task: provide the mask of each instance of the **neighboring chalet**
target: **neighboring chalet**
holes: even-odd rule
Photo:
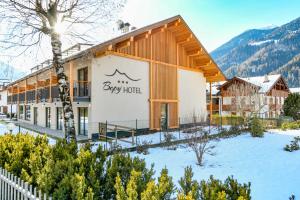
[[[222,99],[215,102],[212,106],[214,113],[220,113],[224,116],[229,115],[250,116],[254,114],[260,117],[265,118],[271,118],[279,116],[282,112],[282,107],[285,99],[288,95],[290,91],[287,84],[281,75],[267,75],[265,76],[252,77],[246,78],[234,77],[218,87],[219,90],[218,95]],[[220,106],[220,101],[222,106]]]
[[[16,112],[16,106],[14,105],[8,106],[7,97],[8,95],[7,86],[9,83],[9,81],[5,79],[6,80],[0,80],[0,114],[6,114],[11,113],[15,114]]]
[[[179,118],[181,123],[191,123],[194,115],[205,121],[207,115],[206,106],[206,82],[210,83],[225,80],[225,77],[203,46],[185,22],[181,16],[176,16],[151,25],[135,30],[103,43],[81,50],[81,46],[79,45],[64,52],[64,62],[65,72],[69,78],[70,94],[72,99],[76,125],[76,132],[81,135],[86,135],[91,138],[92,134],[99,133],[99,123],[107,123],[141,129],[159,129],[163,127],[175,128],[179,126]],[[50,128],[62,130],[62,107],[58,94],[57,78],[50,62],[44,63],[45,67],[38,66],[31,74],[8,85],[9,96],[8,100],[10,104],[18,105],[18,120],[32,124]]]

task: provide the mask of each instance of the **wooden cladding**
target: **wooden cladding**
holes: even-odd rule
[[[174,34],[170,31],[166,29],[165,31],[161,31],[153,33],[151,33],[152,41],[152,48],[151,45],[151,38],[149,37],[136,38],[132,41],[128,41],[121,45],[116,45],[116,52],[139,57],[153,60],[167,63],[177,65],[177,51],[179,51],[179,61],[178,65],[187,66],[187,55],[184,48],[179,45],[178,50],[177,47],[176,38]],[[151,56],[151,51],[152,53],[152,59]]]
[[[152,81],[151,79],[152,87],[152,99],[177,100],[178,96],[177,91],[177,68],[159,64],[153,64],[152,71]]]

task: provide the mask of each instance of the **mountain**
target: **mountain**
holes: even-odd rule
[[[251,29],[235,37],[212,52],[211,55],[223,71],[228,78],[235,76],[247,77],[248,76],[257,76],[269,74],[281,73],[287,81],[290,87],[300,87],[300,18],[278,27],[274,27],[259,29]]]
[[[24,76],[25,74],[26,76],[26,72],[20,69],[18,69],[8,64],[1,61],[0,62],[0,79],[2,79],[15,80],[20,78]]]

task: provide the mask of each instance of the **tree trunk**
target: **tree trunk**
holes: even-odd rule
[[[63,62],[62,58],[61,43],[59,34],[52,31],[51,36],[51,43],[53,55],[53,65],[55,69],[58,80],[59,96],[62,103],[63,108],[64,126],[64,130],[65,138],[68,143],[72,141],[76,141],[76,137],[74,121],[74,115],[72,107],[72,102],[70,96],[70,94],[69,85],[67,81],[67,77],[64,72]]]

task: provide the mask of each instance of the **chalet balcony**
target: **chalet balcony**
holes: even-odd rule
[[[278,111],[282,110],[282,105],[278,104],[269,104],[270,110]]]
[[[74,81],[73,99],[73,101],[78,102],[90,102],[91,94],[91,83],[88,81]]]
[[[219,111],[219,105],[217,104],[212,104],[212,111]],[[210,105],[208,102],[207,106],[207,110],[210,110]]]

